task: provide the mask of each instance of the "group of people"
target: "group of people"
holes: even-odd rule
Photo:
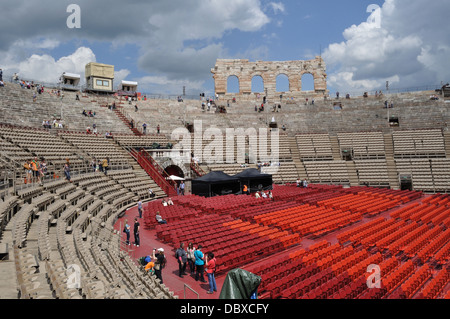
[[[36,183],[43,185],[43,180],[40,178],[43,178],[47,172],[47,166],[45,160],[43,158],[39,161],[37,157],[33,158],[35,159],[31,159],[25,162],[23,168],[24,166],[26,176],[25,179],[25,184]]]
[[[175,257],[177,260],[179,267],[179,277],[183,279],[183,276],[187,275],[186,270],[188,264],[189,266],[189,270],[192,276],[195,272],[195,280],[205,283],[204,274],[206,272],[209,284],[209,289],[207,292],[208,294],[212,294],[217,291],[217,287],[215,278],[216,264],[216,259],[213,253],[209,251],[206,255],[202,251],[202,245],[198,245],[197,249],[191,241],[188,245],[187,249],[185,249],[185,244],[180,242],[180,247],[176,250]]]
[[[297,187],[303,188],[307,188],[308,184],[308,181],[307,180],[297,179],[296,184]]]
[[[165,206],[173,206],[174,204],[171,198],[168,198],[168,199],[166,202],[164,198],[162,201],[162,205]]]
[[[184,181],[181,181],[179,185],[177,184],[176,183],[175,188],[178,196],[179,195],[184,196],[185,194],[185,185]]]
[[[109,168],[110,162],[110,161],[109,157],[107,157],[102,160],[95,160],[97,159],[93,158],[90,165],[94,173],[95,172],[100,171],[106,175]]]
[[[82,115],[86,116],[87,117],[95,117],[96,113],[91,110],[90,109],[87,113],[86,110],[83,110]]]
[[[43,128],[47,129],[56,128],[64,128],[64,121],[60,119],[53,119],[53,121],[47,120],[43,120],[42,124]]]
[[[384,103],[384,108],[394,108],[394,105],[392,101],[390,103],[387,99]]]
[[[264,191],[260,191],[255,193],[255,198],[268,198],[273,199],[273,196],[271,191],[268,191],[266,194]]]

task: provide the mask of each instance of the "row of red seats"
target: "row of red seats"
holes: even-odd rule
[[[219,272],[225,272],[235,268],[240,267],[244,264],[252,262],[264,255],[269,255],[280,250],[281,246],[282,246],[280,242],[272,241],[268,242],[265,238],[259,238],[249,242],[244,242],[234,248],[227,250],[218,250],[214,247],[205,247],[205,251],[214,251],[217,259],[222,261],[219,265],[216,271]]]
[[[421,292],[421,296],[426,299],[434,299],[439,296],[442,291],[447,285],[449,283],[450,277],[450,273],[446,268],[442,268],[437,274],[435,274],[429,284],[427,284]]]
[[[327,299],[332,297],[332,296],[351,283],[351,280],[347,272],[345,272],[333,278],[332,279],[310,291],[301,298],[303,299]]]
[[[347,270],[348,273],[351,279],[354,280],[367,272],[367,267],[370,265],[375,264],[379,264],[383,259],[383,258],[380,252],[376,254],[368,257],[362,261],[353,266],[348,269]]]
[[[391,295],[389,299],[409,299],[423,286],[426,281],[431,278],[432,274],[430,267],[426,264],[422,267],[403,283],[396,292],[396,293]]]
[[[352,282],[348,285],[342,288],[337,292],[333,294],[331,298],[334,299],[356,299],[368,289],[367,285],[367,281],[365,275],[362,275],[356,280]]]
[[[450,242],[447,242],[434,256],[433,258],[435,262],[442,265],[447,263],[450,259]]]
[[[390,274],[388,274],[385,279],[384,277],[382,280],[383,285],[385,286],[388,292],[388,294],[392,293],[394,289],[395,289],[406,279],[413,273],[415,269],[413,263],[410,259],[409,261],[402,265]]]
[[[423,225],[409,233],[405,234],[405,236],[401,238],[390,244],[387,248],[393,255],[397,254],[398,252],[402,250],[404,246],[406,246],[414,240],[418,238],[428,231],[429,227],[427,225]]]
[[[415,202],[407,205],[401,208],[397,209],[390,213],[391,218],[396,219],[404,219],[406,218],[402,218],[403,214],[407,214],[410,211],[422,205],[421,203],[417,202]]]
[[[302,261],[307,265],[315,263],[319,260],[327,257],[332,255],[336,253],[342,249],[340,245],[338,244],[334,244],[336,245],[331,245],[317,251],[311,251],[303,256]]]
[[[423,207],[423,209],[415,213],[410,216],[410,219],[417,222],[420,221],[424,222],[422,223],[426,223],[429,221],[425,220],[424,219],[430,214],[434,215],[434,213],[438,212],[438,214],[444,211],[445,211],[446,207],[442,206],[440,207],[433,205],[431,205],[427,207]]]
[[[424,203],[431,204],[436,204],[440,203],[440,205],[445,205],[450,202],[450,196],[447,194],[435,194],[433,195],[428,197],[421,201]]]
[[[378,249],[382,250],[387,249],[388,246],[392,243],[419,227],[420,226],[416,223],[412,223],[404,226],[383,238],[382,238],[375,243],[375,246],[379,248]]]
[[[405,247],[404,247],[400,250],[403,250],[404,254],[410,258],[413,258],[420,249],[427,243],[431,241],[437,237],[442,231],[439,227],[435,227],[430,230],[429,230],[418,238]]]
[[[380,288],[373,288],[369,289],[362,294],[358,299],[382,299],[388,292],[386,288],[383,283],[383,278],[387,278],[394,270],[396,270],[400,262],[395,258],[389,258],[382,261],[379,265],[381,272],[381,277]]]
[[[349,212],[342,212],[329,210],[319,214],[315,214],[313,213],[306,218],[301,216],[296,217],[298,218],[293,219],[291,223],[288,223],[288,226],[291,231],[300,233],[302,235],[314,234],[319,235],[324,231],[328,231],[337,229],[337,228],[345,226],[360,220],[363,218],[360,214],[353,214]]]
[[[293,284],[289,282],[285,285],[284,290],[278,290],[277,293],[272,292],[272,299],[276,299],[280,297],[284,299],[298,299],[309,292],[329,281],[334,277],[333,271],[329,268],[325,270],[308,277],[301,281],[296,284]]]
[[[435,255],[435,252],[439,250],[445,244],[450,242],[450,229],[447,229],[447,230],[440,234],[439,235],[439,236],[432,240],[421,249],[417,254],[418,258],[424,263],[428,261],[431,257]]]
[[[375,246],[378,241],[395,232],[401,228],[405,226],[405,222],[402,220],[396,220],[392,219],[388,221],[381,225],[382,228],[379,228],[378,231],[374,232],[370,235],[364,237],[360,239],[360,244],[364,246],[363,247],[367,249]]]
[[[349,241],[351,237],[355,235],[370,229],[371,228],[383,223],[387,220],[386,219],[381,217],[365,224],[349,230],[337,235],[337,238],[340,244],[344,244]]]
[[[442,213],[435,217],[431,219],[431,223],[436,226],[440,226],[446,219],[450,217],[450,209],[446,209],[446,210],[442,212]]]
[[[278,202],[270,202],[265,205],[251,206],[247,207],[234,209],[227,212],[228,215],[234,217],[232,218],[237,218],[241,219],[245,221],[253,221],[255,216],[261,215],[277,211],[283,210],[297,206],[299,205],[294,202],[282,202],[276,201]]]
[[[318,267],[322,270],[323,270],[332,266],[332,265],[337,263],[354,254],[353,246],[349,246],[345,248],[334,252],[330,255],[323,257],[319,260],[317,262]]]
[[[312,265],[305,265],[301,260],[297,260],[285,266],[280,266],[271,270],[271,272],[260,275],[262,277],[262,281],[259,287],[261,291],[267,290],[271,292],[273,289],[279,286],[280,282],[285,281],[289,282],[293,280],[294,276],[288,277],[293,274],[298,277],[299,273],[298,272],[302,269],[308,267]],[[312,267],[309,272],[312,273]]]
[[[270,281],[269,284],[266,284],[261,287],[261,291],[268,291],[271,299],[275,299],[275,295],[273,292],[274,288],[284,285],[287,287],[282,293],[280,290],[276,293],[278,298],[280,292],[282,296],[286,293],[289,288],[288,287],[296,287],[301,284],[305,282],[307,279],[312,278],[319,273],[319,268],[318,270],[316,263],[308,266],[301,268],[295,272],[288,275],[289,276],[279,278],[277,281]],[[262,282],[267,281],[267,277],[262,276]],[[292,293],[294,294],[294,289],[292,289]],[[295,289],[295,292],[297,292],[297,289]]]
[[[349,239],[352,243],[352,244],[356,246],[359,245],[362,240],[375,234],[376,235],[377,234],[384,229],[388,228],[390,226],[395,223],[395,220],[391,219],[392,220],[381,222],[383,223],[376,224],[372,227],[366,230],[357,233],[351,236]]]
[[[364,249],[352,255],[335,264],[334,263],[331,267],[335,275],[337,275],[343,272],[356,265],[368,257],[368,252]]]
[[[310,232],[316,237],[322,236],[326,234],[342,228],[354,223],[362,220],[362,216],[358,213],[353,213],[355,214],[345,215],[340,218],[335,218],[339,216],[330,216],[327,220],[320,222],[315,222],[315,226],[310,227]]]

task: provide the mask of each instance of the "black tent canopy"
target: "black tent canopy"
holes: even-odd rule
[[[207,197],[219,196],[223,195],[234,194],[238,194],[240,190],[240,183],[238,178],[228,175],[222,171],[214,171],[199,178],[192,181],[192,194]]]
[[[258,170],[254,168],[250,168],[246,170],[233,176],[239,179],[241,188],[241,191],[244,185],[247,185],[250,191],[250,192],[254,192],[262,190],[273,190],[273,184],[272,175],[262,173]]]

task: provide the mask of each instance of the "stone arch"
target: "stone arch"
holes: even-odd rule
[[[227,83],[226,92],[229,93],[240,93],[240,80],[238,76],[236,75],[229,75],[227,78]]]
[[[175,165],[170,165],[165,168],[166,172],[170,175],[174,175],[183,178],[185,177],[185,175],[183,171],[179,166]]]
[[[170,176],[170,173],[166,170],[171,167],[172,167],[184,176],[179,176],[183,178],[188,178],[190,177],[190,173],[187,168],[185,164],[184,166],[183,163],[180,159],[180,161],[174,161],[171,159],[167,159],[167,160],[159,164]]]
[[[301,74],[301,90],[306,92],[315,91],[315,78],[313,74],[309,72],[305,72]]]
[[[256,74],[252,76],[251,86],[252,85],[251,89],[252,93],[263,93],[265,88],[264,83],[264,79],[261,74]]]
[[[290,90],[290,79],[288,75],[284,73],[279,73],[276,77],[276,92],[289,92]]]

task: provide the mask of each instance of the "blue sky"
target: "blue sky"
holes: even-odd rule
[[[332,92],[337,90],[355,92],[382,88],[388,79],[394,87],[402,87],[437,84],[449,80],[450,35],[446,13],[450,7],[450,2],[445,0],[426,1],[386,0],[297,1],[291,0],[272,1],[268,0],[132,0],[125,2],[106,0],[62,0],[58,2],[43,0],[36,7],[26,0],[18,0],[12,4],[6,0],[0,0],[6,18],[0,20],[0,28],[7,31],[0,34],[0,66],[5,74],[17,72],[24,77],[49,81],[57,79],[62,71],[80,73],[84,72],[84,64],[92,60],[115,65],[117,83],[122,79],[139,81],[141,92],[181,94],[183,85],[191,95],[204,91],[213,93],[214,83],[210,71],[217,58],[236,58],[272,61],[312,59],[321,52],[327,65],[328,87]],[[81,11],[81,29],[69,29],[65,26],[67,17],[66,7],[72,3],[79,4]],[[366,10],[370,4],[379,5],[382,25],[376,29],[367,23],[370,14]],[[312,89],[313,83],[306,84],[306,89]],[[288,85],[286,80],[279,85]],[[260,90],[260,86],[255,85],[255,90]],[[19,25],[12,21],[22,21]]]

